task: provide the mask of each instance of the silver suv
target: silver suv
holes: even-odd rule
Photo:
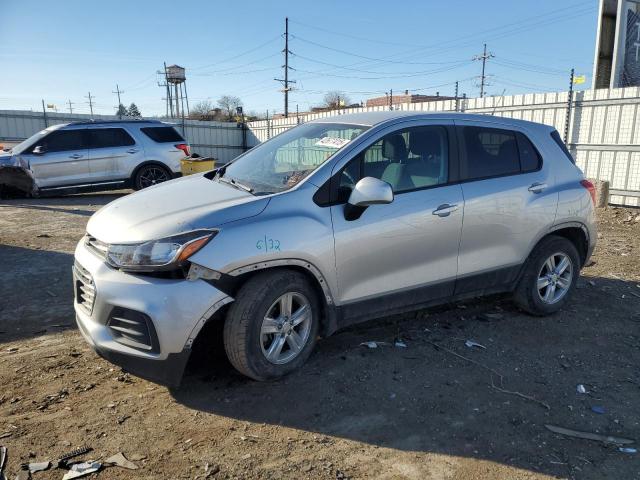
[[[174,178],[180,174],[180,160],[189,154],[189,146],[182,136],[170,125],[157,121],[132,120],[128,121],[91,121],[54,125],[35,134],[9,151],[0,155],[0,166],[20,167],[31,179],[33,184],[32,193],[42,193],[53,191],[86,189],[102,190],[128,187],[140,189]]]
[[[258,146],[218,170],[173,181],[121,198],[102,208],[89,220],[86,236],[79,242],[74,256],[75,308],[81,333],[100,355],[136,374],[163,383],[178,383],[195,340],[208,322],[224,322],[224,345],[229,360],[240,372],[258,381],[278,377],[303,365],[318,339],[352,323],[459,299],[511,291],[518,306],[534,315],[548,315],[566,305],[582,268],[596,244],[592,185],[586,180],[552,127],[523,121],[481,115],[379,112],[327,118],[297,126]]]

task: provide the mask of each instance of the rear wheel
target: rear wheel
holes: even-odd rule
[[[147,187],[170,180],[172,178],[171,173],[167,168],[154,164],[142,166],[136,173],[134,177],[134,190],[140,190]]]
[[[283,270],[259,274],[252,278],[241,288],[228,312],[224,328],[224,338],[225,350],[230,361],[239,372],[256,380],[265,380],[280,377],[287,374],[301,366],[309,356],[315,345],[319,326],[319,305],[315,292],[303,275],[293,271]]]
[[[522,309],[531,314],[541,316],[551,314],[559,310],[566,304],[575,288],[580,269],[580,257],[574,244],[565,238],[556,236],[551,236],[542,240],[532,253],[528,261],[523,275],[515,291],[515,301]]]

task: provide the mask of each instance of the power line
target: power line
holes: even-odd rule
[[[239,54],[232,56],[220,61],[213,63],[197,67],[190,67],[190,70],[199,70],[231,61],[260,49],[280,39],[283,35],[277,35],[277,36],[257,46],[243,52]]]
[[[73,109],[72,105],[76,103],[74,101],[73,103],[70,99],[66,102],[69,106],[69,110],[70,114],[73,114]]]

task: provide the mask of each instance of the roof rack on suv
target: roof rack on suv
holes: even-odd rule
[[[88,120],[72,122],[66,125],[85,125],[92,124],[90,125],[103,124],[110,124],[133,123],[159,123],[157,124],[164,123],[158,120],[140,119],[116,120],[102,120],[98,119],[98,120],[92,119]]]

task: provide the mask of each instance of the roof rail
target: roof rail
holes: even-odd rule
[[[159,120],[139,119],[117,120],[102,120],[98,119],[98,120],[91,119],[89,120],[79,121],[68,123],[69,126],[74,125],[94,125],[109,124],[132,123],[164,123]]]

